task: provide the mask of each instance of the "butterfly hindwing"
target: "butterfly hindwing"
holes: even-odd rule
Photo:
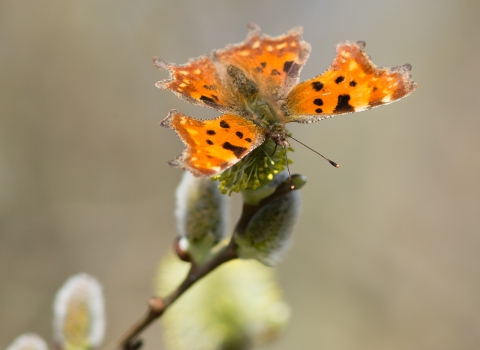
[[[286,117],[286,122],[293,122],[310,123],[336,115],[361,111],[393,102],[408,95],[416,89],[417,85],[411,80],[410,65],[405,65],[393,68],[381,68],[374,65],[363,49],[366,44],[362,42],[345,42],[337,45],[337,53],[333,63],[327,71],[317,77],[303,82],[294,87],[286,99],[282,107]]]
[[[161,123],[162,126],[174,129],[181,140],[185,143],[186,147],[182,154],[178,157],[170,162],[171,165],[189,170],[196,176],[212,176],[234,165],[249,153],[260,145],[265,139],[265,131],[252,122],[242,117],[231,114],[225,114],[215,119],[209,120],[200,120],[194,119],[180,113],[176,110],[172,110],[168,116]]]

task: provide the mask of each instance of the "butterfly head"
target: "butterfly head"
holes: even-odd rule
[[[283,148],[290,146],[290,144],[287,139],[288,134],[286,129],[283,124],[277,122],[267,134],[275,143]]]

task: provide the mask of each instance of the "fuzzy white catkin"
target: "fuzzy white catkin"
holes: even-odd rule
[[[24,334],[16,338],[10,346],[5,350],[48,350],[47,345],[43,339],[37,335],[32,333]]]
[[[87,274],[82,273],[70,277],[59,290],[56,295],[53,307],[54,311],[54,316],[53,325],[55,343],[65,348],[77,345],[93,347],[99,346],[103,339],[105,330],[105,321],[104,300],[101,286],[96,279]],[[87,314],[78,315],[74,314],[80,308],[85,307]],[[86,324],[80,324],[76,325],[75,322],[82,322],[86,320]],[[71,331],[73,327],[73,334]]]
[[[221,194],[217,187],[217,183],[208,178],[199,178],[195,177],[189,172],[184,172],[182,179],[176,191],[176,208],[175,213],[177,221],[177,226],[180,236],[188,241],[188,245],[183,239],[184,246],[197,258],[202,259],[209,249],[225,238],[227,225],[228,209],[227,197]]]
[[[301,198],[298,190],[294,190],[272,200],[258,210],[248,223],[243,232],[236,232],[234,238],[238,246],[238,254],[240,258],[249,259],[255,259],[269,266],[274,266],[279,262],[284,253],[289,247],[291,243],[291,238],[294,226],[301,210]],[[280,184],[288,180],[289,175],[285,171],[275,176],[271,183],[261,188],[254,191],[244,191],[244,201],[254,205],[275,191]],[[295,184],[296,188],[301,188],[306,182],[306,178],[302,176],[297,176],[294,181],[299,182]]]
[[[239,257],[248,259],[253,258],[269,266],[274,266],[279,262],[284,253],[289,247],[291,243],[291,238],[294,226],[301,210],[301,200],[299,191],[293,191],[273,200],[264,207],[259,210],[250,221],[245,230],[244,234],[240,236],[236,235],[235,240],[239,246],[238,253]]]

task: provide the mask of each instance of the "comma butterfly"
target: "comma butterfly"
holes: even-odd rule
[[[343,42],[336,46],[336,57],[329,69],[317,77],[298,83],[301,69],[309,57],[310,45],[302,40],[303,29],[298,27],[277,38],[265,35],[257,25],[249,24],[249,33],[245,41],[194,59],[183,65],[177,65],[155,58],[154,62],[157,67],[170,72],[170,78],[156,83],[157,88],[172,90],[179,98],[196,105],[213,108],[225,114],[213,120],[195,120],[173,109],[161,123],[163,127],[173,128],[186,147],[181,155],[168,164],[189,170],[196,176],[213,176],[234,165],[269,138],[283,148],[289,145],[285,124],[291,122],[310,123],[342,114],[361,111],[396,101],[410,94],[418,87],[411,79],[411,65],[407,64],[393,68],[381,68],[374,65],[364,50],[365,42]]]

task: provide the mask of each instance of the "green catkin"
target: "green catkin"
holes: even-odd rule
[[[218,187],[223,194],[230,194],[233,192],[239,192],[248,189],[257,189],[272,179],[274,175],[279,173],[284,170],[286,166],[285,151],[283,148],[277,146],[273,140],[267,139],[263,144],[253,151],[238,163],[222,173],[211,178],[219,181]],[[293,152],[292,148],[288,147],[288,151]],[[289,164],[293,163],[288,159]]]

